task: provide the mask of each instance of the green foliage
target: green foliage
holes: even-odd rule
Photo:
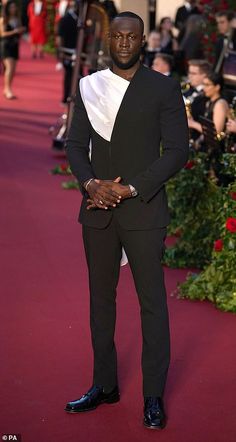
[[[217,209],[222,203],[222,195],[220,189],[209,176],[207,155],[199,153],[187,163],[186,167],[179,172],[167,185],[167,190],[172,220],[169,230],[169,234],[177,234],[179,237],[175,245],[166,250],[164,261],[167,266],[174,267],[195,267],[202,268],[211,258],[212,245],[214,240],[219,235],[219,226],[215,222],[215,214]]]
[[[72,173],[69,165],[67,164],[60,164],[62,165],[58,165],[54,167],[51,171],[52,174],[57,175],[55,174],[64,175],[72,175]]]
[[[179,285],[179,296],[183,298],[196,299],[207,299],[215,303],[217,307],[225,311],[236,312],[236,182],[230,185],[227,189],[221,189],[223,198],[222,204],[219,208],[215,216],[216,224],[219,225],[219,240],[216,236],[216,241],[213,250],[210,264],[206,266],[204,270],[199,275],[193,274],[189,275],[185,283]],[[228,220],[235,220],[235,222],[231,225]]]
[[[79,185],[77,181],[76,180],[72,180],[70,181],[64,182],[61,184],[63,189],[68,190],[74,189],[78,190],[79,189]]]
[[[233,155],[229,153],[225,153],[222,157],[222,164],[224,168],[224,174],[228,176],[235,177],[236,177],[236,155]]]

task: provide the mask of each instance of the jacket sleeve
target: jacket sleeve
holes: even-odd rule
[[[171,85],[165,95],[160,113],[161,140],[163,152],[162,156],[158,159],[146,170],[130,180],[130,184],[136,188],[141,198],[144,202],[148,203],[168,180],[182,168],[188,159],[189,147],[189,135],[185,108],[182,96],[178,82],[172,79]]]
[[[83,183],[91,178],[95,177],[91,164],[89,156],[89,147],[91,136],[91,127],[86,110],[81,97],[80,91],[78,86],[78,88],[72,120],[67,139],[66,144],[66,149],[67,155],[71,169],[73,174],[77,179],[80,185],[81,189]]]

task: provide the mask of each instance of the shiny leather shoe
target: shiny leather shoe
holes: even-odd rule
[[[120,400],[120,396],[119,391],[117,386],[109,393],[105,393],[103,387],[95,385],[85,394],[80,398],[76,400],[70,402],[66,404],[65,410],[66,412],[73,413],[83,412],[93,410],[97,408],[101,404],[105,403],[110,404],[118,402]]]
[[[144,426],[150,429],[162,429],[165,427],[166,423],[166,419],[164,410],[163,406],[163,402],[161,398],[159,397],[147,397],[145,398],[144,399],[144,421],[143,419]]]

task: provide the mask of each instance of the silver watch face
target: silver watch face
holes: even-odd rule
[[[133,197],[137,196],[138,193],[136,189],[130,184],[129,185],[131,193],[132,198]]]

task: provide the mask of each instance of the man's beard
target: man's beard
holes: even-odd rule
[[[137,53],[136,52],[128,62],[124,63],[122,61],[118,60],[116,54],[113,53],[111,49],[110,51],[110,55],[113,62],[116,66],[120,69],[126,70],[129,69],[135,65],[140,58],[141,52],[141,48]]]

